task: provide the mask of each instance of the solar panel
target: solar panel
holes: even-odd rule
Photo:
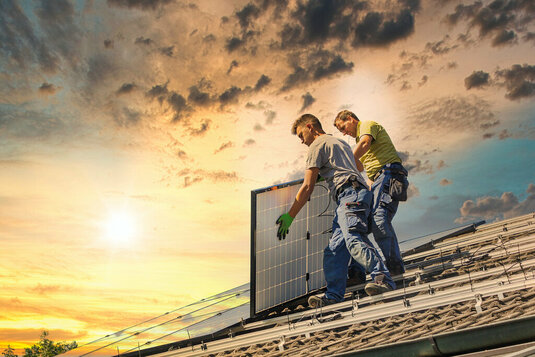
[[[274,224],[281,214],[288,212],[303,181],[298,180],[257,190],[251,192],[252,213],[251,236],[251,316],[267,310],[322,288],[326,285],[323,274],[323,251],[330,238],[334,206],[331,200],[327,186],[325,182],[318,182],[309,201],[295,218],[285,239],[281,240],[277,238],[278,225]]]

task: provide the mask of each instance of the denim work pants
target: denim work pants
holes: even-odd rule
[[[371,187],[373,194],[372,221],[372,231],[376,242],[385,257],[387,267],[392,275],[402,274],[405,271],[396,234],[392,225],[392,221],[398,209],[399,201],[391,195],[390,185],[394,174],[398,180],[403,180],[404,193],[406,196],[406,191],[408,184],[407,177],[398,173],[393,173],[391,169],[384,168],[382,173],[378,176]],[[390,164],[397,168],[402,168],[401,164]]]
[[[372,193],[364,188],[356,189],[349,185],[339,193],[337,199],[337,206],[332,226],[333,232],[328,245],[324,250],[323,268],[327,285],[326,298],[342,301],[345,293],[349,261],[351,257],[364,269],[371,273],[372,281],[378,275],[383,274],[383,282],[389,285],[394,289],[395,285],[382,259],[367,237],[368,225],[368,217],[370,213],[372,201]]]

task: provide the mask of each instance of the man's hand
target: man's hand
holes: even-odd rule
[[[282,215],[277,219],[276,224],[279,224],[278,233],[277,231],[277,236],[280,240],[285,238],[289,231],[289,228],[295,218],[291,217],[288,213],[286,213]]]

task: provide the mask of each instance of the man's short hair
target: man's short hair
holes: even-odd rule
[[[338,128],[337,123],[338,122],[345,122],[352,118],[358,121],[359,121],[358,117],[352,112],[348,110],[343,110],[338,113],[334,121],[334,126]]]
[[[310,124],[318,131],[323,132],[322,126],[318,118],[311,114],[303,114],[293,123],[291,131],[293,135],[297,135],[297,128],[303,125]]]

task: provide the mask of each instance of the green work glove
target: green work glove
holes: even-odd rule
[[[277,231],[277,236],[280,240],[285,238],[289,231],[289,228],[295,218],[291,217],[288,213],[284,213],[286,214],[283,214],[277,219],[276,224],[279,224],[278,233]]]

